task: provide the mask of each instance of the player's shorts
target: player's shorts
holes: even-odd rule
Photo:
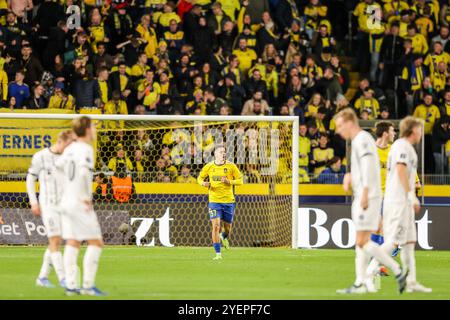
[[[352,204],[352,219],[354,223],[356,231],[369,231],[376,232],[379,228],[379,223],[381,216],[380,216],[382,201],[382,197],[369,199],[368,204],[368,208],[365,210],[363,210],[360,204],[360,198],[355,198]]]
[[[43,224],[46,230],[47,236],[48,238],[57,236],[61,237],[62,233],[61,222],[61,209],[56,206],[48,205],[41,205],[41,216]]]
[[[403,245],[409,242],[417,242],[417,233],[415,223],[415,216],[413,207],[409,204],[399,204],[385,203],[384,206],[383,226],[385,242],[393,243],[399,245]]]
[[[97,240],[102,239],[101,231],[97,216],[94,210],[90,210],[86,209],[86,205],[82,203],[81,204],[73,206],[69,209],[64,209],[62,216],[62,235],[63,239],[68,240],[75,240],[79,241],[92,240]]]
[[[233,221],[234,214],[235,208],[235,203],[208,203],[208,208],[210,220],[217,218],[219,218],[224,221],[231,224]]]

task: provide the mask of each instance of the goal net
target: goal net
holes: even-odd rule
[[[231,240],[233,246],[292,246],[296,241],[296,219],[298,204],[298,159],[292,155],[298,155],[298,117],[248,117],[220,116],[216,117],[188,116],[113,116],[91,115],[97,126],[97,138],[94,144],[95,156],[94,206],[98,215],[106,244],[133,244],[149,246],[207,246],[211,244],[207,189],[197,184],[196,179],[203,166],[213,160],[215,144],[223,144],[226,148],[227,160],[234,162],[244,175],[244,185],[235,187],[236,209]],[[58,132],[70,128],[71,120],[80,115],[70,114],[40,114],[0,113],[1,160],[0,165],[0,210],[6,223],[16,223],[19,235],[10,237],[0,233],[0,243],[45,243],[45,233],[39,219],[33,217],[29,211],[25,183],[26,174],[33,153],[54,143]]]

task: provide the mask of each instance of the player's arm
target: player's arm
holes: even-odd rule
[[[350,190],[351,184],[352,186],[351,174],[352,173],[348,172],[344,175],[343,182],[343,188],[345,192],[349,192]]]
[[[230,184],[233,185],[242,185],[243,183],[243,175],[239,169],[235,164],[233,167],[233,180],[230,180]]]
[[[395,170],[398,176],[400,184],[401,184],[407,196],[408,201],[409,201],[417,213],[420,209],[420,204],[415,194],[415,190],[410,188],[409,180],[408,175],[407,168],[407,164],[409,160],[409,156],[407,152],[399,152],[394,155],[395,164]]]
[[[210,183],[204,180],[208,177],[210,165],[208,164],[202,168],[202,169],[197,179],[197,183],[201,185],[201,186],[208,187],[210,186]]]
[[[93,168],[93,150],[91,149],[83,154],[78,160],[79,164],[79,170],[78,174],[83,188],[80,188],[80,194],[77,195],[79,199],[86,204],[88,210],[92,210],[93,203],[92,202],[93,193],[92,188],[92,180],[91,180]]]
[[[368,201],[369,189],[371,185],[371,181],[375,181],[375,174],[381,174],[373,169],[373,164],[375,160],[375,156],[373,152],[366,147],[363,147],[361,151],[359,156],[361,165],[362,175],[361,173],[362,182],[362,186],[361,207],[365,210],[368,206]]]
[[[399,177],[399,180],[402,186],[407,194],[411,191],[409,185],[407,173],[407,168],[405,163],[397,163],[396,166],[396,170]]]
[[[40,209],[36,193],[36,182],[39,176],[39,172],[42,170],[41,161],[37,159],[36,153],[32,158],[32,162],[27,174],[26,179],[26,184],[27,192],[32,212],[36,216],[40,216]]]
[[[415,191],[410,188],[406,164],[401,162],[397,162],[396,167],[396,171],[398,175],[400,183],[406,192],[408,201],[413,205],[415,211],[418,212],[420,209],[420,205],[419,201],[416,196]]]

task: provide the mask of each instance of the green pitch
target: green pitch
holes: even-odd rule
[[[344,296],[335,294],[335,290],[350,285],[354,277],[354,252],[350,250],[304,250],[257,248],[233,248],[223,253],[224,259],[220,261],[211,261],[214,254],[212,248],[168,248],[106,247],[101,258],[97,284],[103,290],[109,293],[108,299],[310,299],[450,299],[450,278],[447,273],[450,268],[450,252],[428,251],[417,252],[418,279],[425,285],[433,288],[433,294],[397,294],[395,281],[392,276],[383,278],[380,293],[357,296]],[[35,279],[39,271],[44,247],[0,247],[0,299],[66,299],[61,288],[49,289],[35,287]],[[50,280],[56,284],[56,278],[53,271]],[[87,297],[77,297],[69,299],[100,299]]]

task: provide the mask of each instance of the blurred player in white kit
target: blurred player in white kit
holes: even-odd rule
[[[409,273],[406,279],[407,284],[406,289],[407,292],[419,292],[430,293],[433,289],[425,287],[417,282],[416,277],[416,268],[414,250],[417,239],[417,234],[415,224],[415,213],[420,212],[420,203],[416,196],[415,192],[418,160],[417,154],[413,146],[419,143],[422,136],[423,120],[409,116],[400,121],[400,139],[394,142],[390,150],[388,158],[387,169],[386,191],[384,199],[383,217],[384,243],[381,247],[385,252],[391,252],[397,244],[403,247],[400,256],[403,267],[408,269]],[[369,269],[370,275],[373,275],[374,269],[372,265]]]
[[[43,261],[39,275],[36,281],[36,285],[42,287],[53,288],[54,286],[48,278],[51,270],[51,266],[53,266],[58,278],[59,283],[61,287],[65,287],[65,277],[63,265],[63,258],[59,248],[62,241],[60,200],[63,192],[62,187],[62,172],[56,168],[55,163],[65,149],[72,141],[72,131],[63,131],[58,134],[57,142],[48,148],[42,149],[33,155],[31,163],[26,179],[27,191],[33,216],[41,216],[47,233],[49,244],[44,254]],[[36,194],[36,181],[39,180],[39,200]]]
[[[351,140],[351,172],[345,175],[343,184],[345,192],[352,186],[354,199],[352,205],[352,217],[356,230],[355,262],[356,280],[349,288],[336,291],[340,293],[350,294],[357,293],[376,292],[374,286],[368,279],[366,271],[371,257],[375,259],[392,270],[397,280],[399,292],[404,292],[407,274],[392,257],[377,244],[370,239],[371,235],[378,229],[380,220],[380,213],[382,201],[380,170],[380,163],[374,138],[360,127],[356,113],[351,108],[345,108],[335,116],[336,132],[346,140]]]
[[[103,244],[102,236],[97,216],[93,209],[92,190],[94,163],[94,152],[91,144],[96,136],[95,126],[89,117],[83,116],[73,120],[73,131],[76,139],[70,146],[66,148],[63,154],[57,162],[57,166],[63,169],[64,175],[63,181],[64,191],[62,198],[62,233],[66,243],[64,254],[64,266],[66,273],[66,295],[82,294],[89,295],[105,295],[95,285],[95,279]],[[82,241],[87,241],[88,245],[83,259],[83,279],[82,288],[77,288],[77,259]]]

